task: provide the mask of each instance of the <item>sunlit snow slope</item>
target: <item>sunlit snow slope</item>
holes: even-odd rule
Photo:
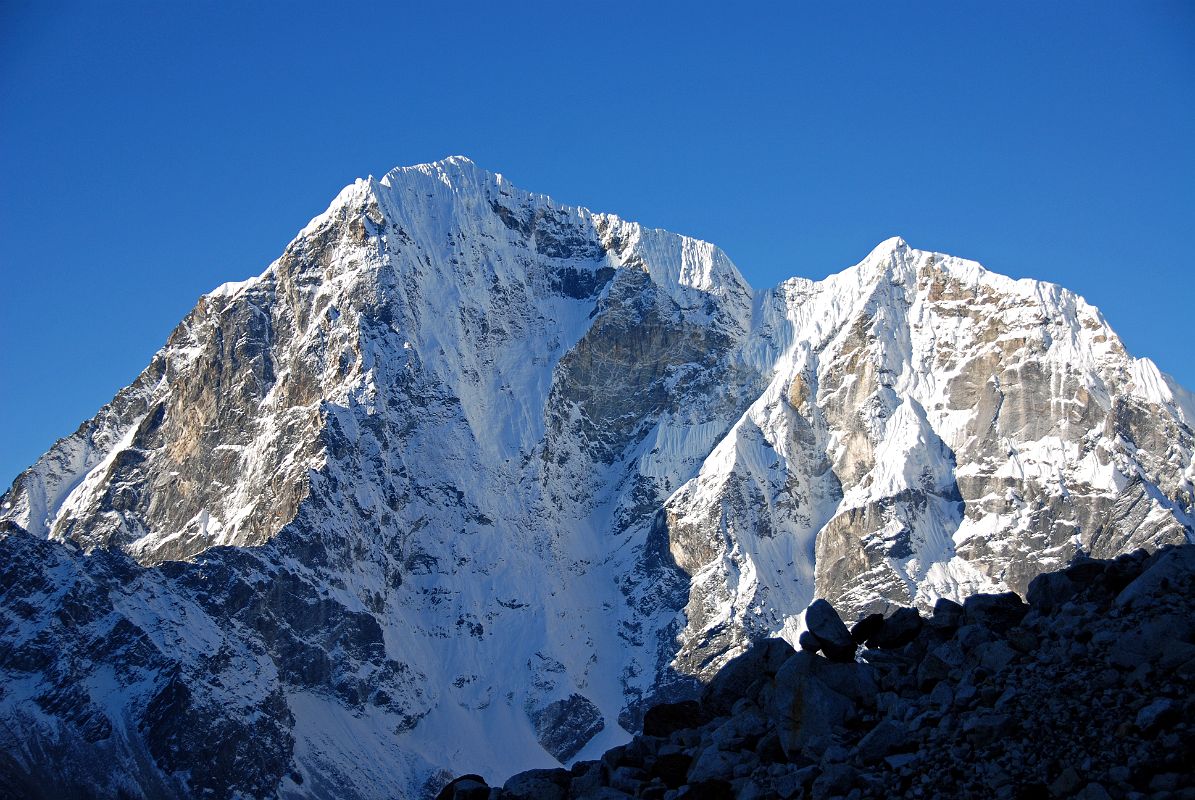
[[[795,278],[771,290],[753,290],[716,246],[528,194],[460,157],[354,182],[259,277],[206,294],[134,383],[20,476],[2,500],[0,776],[9,787],[68,786],[70,780],[163,795],[421,796],[449,771],[501,775],[593,755],[626,738],[650,697],[683,693],[755,638],[779,633],[795,641],[801,611],[819,595],[854,613],[1025,584],[1082,550],[1098,557],[1195,538],[1195,403],[1147,360],[1131,358],[1097,310],[1058,286],[990,274],[977,264],[886,240],[858,265],[818,282]]]

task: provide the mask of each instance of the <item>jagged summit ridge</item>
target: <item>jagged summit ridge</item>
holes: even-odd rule
[[[2,521],[25,531],[0,542],[21,564],[54,563],[33,593],[82,596],[106,612],[82,625],[101,642],[113,620],[155,642],[151,651],[74,644],[52,615],[5,605],[10,636],[46,658],[3,666],[22,689],[0,698],[0,714],[30,742],[72,736],[79,718],[145,726],[145,709],[185,704],[201,732],[269,721],[279,750],[239,778],[307,793],[322,778],[359,795],[412,794],[441,767],[494,775],[597,753],[626,737],[649,701],[683,695],[755,639],[779,634],[795,642],[808,603],[824,596],[848,614],[1013,588],[1082,551],[1099,557],[1191,538],[1195,464],[1189,401],[1148,362],[1130,357],[1098,311],[1060,287],[994,275],[976,264],[888,239],[856,266],[820,281],[796,279],[755,291],[716,246],[529,194],[459,157],[353,182],[258,277],[205,294],[138,379],[18,478],[3,500]],[[195,794],[184,748],[145,755],[125,748],[96,721],[78,751],[158,770],[153,779]],[[120,702],[100,702],[105,670],[134,662],[140,678],[122,677]],[[67,677],[94,690],[61,699],[49,690]],[[326,737],[328,719],[351,731],[354,744]],[[209,778],[215,792],[231,787],[231,767]],[[231,697],[245,669],[259,677]],[[355,771],[365,757],[377,772]]]

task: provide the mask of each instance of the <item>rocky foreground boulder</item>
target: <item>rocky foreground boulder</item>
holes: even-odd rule
[[[1195,677],[1195,546],[1178,546],[1151,553],[1139,551],[1108,561],[1079,558],[1063,571],[1041,575],[1028,586],[1027,603],[1014,593],[972,596],[961,605],[942,599],[927,618],[907,608],[885,617],[866,616],[850,628],[852,658],[844,657],[843,624],[829,603],[814,604],[800,652],[778,639],[760,641],[721,670],[696,699],[652,707],[645,715],[642,735],[592,761],[516,774],[501,787],[489,787],[481,775],[461,776],[444,787],[436,800],[567,800],[571,798],[644,798],[649,800],[780,798],[1064,798],[1195,798],[1195,695],[1189,690]]]

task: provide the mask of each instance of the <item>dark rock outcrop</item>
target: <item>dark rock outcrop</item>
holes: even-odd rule
[[[550,703],[546,707],[531,714],[539,742],[551,755],[563,763],[571,760],[589,740],[604,728],[603,716],[598,708],[582,694],[572,694],[567,698]]]

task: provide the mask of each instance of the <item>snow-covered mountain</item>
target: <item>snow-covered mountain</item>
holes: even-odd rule
[[[685,693],[757,638],[779,634],[795,642],[803,609],[817,596],[855,613],[1025,585],[1080,551],[1099,557],[1195,538],[1195,400],[1146,360],[1132,358],[1097,310],[1059,286],[991,274],[975,263],[885,240],[859,264],[819,282],[794,278],[771,290],[753,290],[718,247],[528,193],[460,157],[350,184],[261,276],[204,295],[137,380],[19,477],[0,503],[0,722],[0,785],[59,797],[76,785],[135,788],[148,796],[419,796],[450,774],[476,770],[492,777],[597,754],[629,737],[647,701]]]

